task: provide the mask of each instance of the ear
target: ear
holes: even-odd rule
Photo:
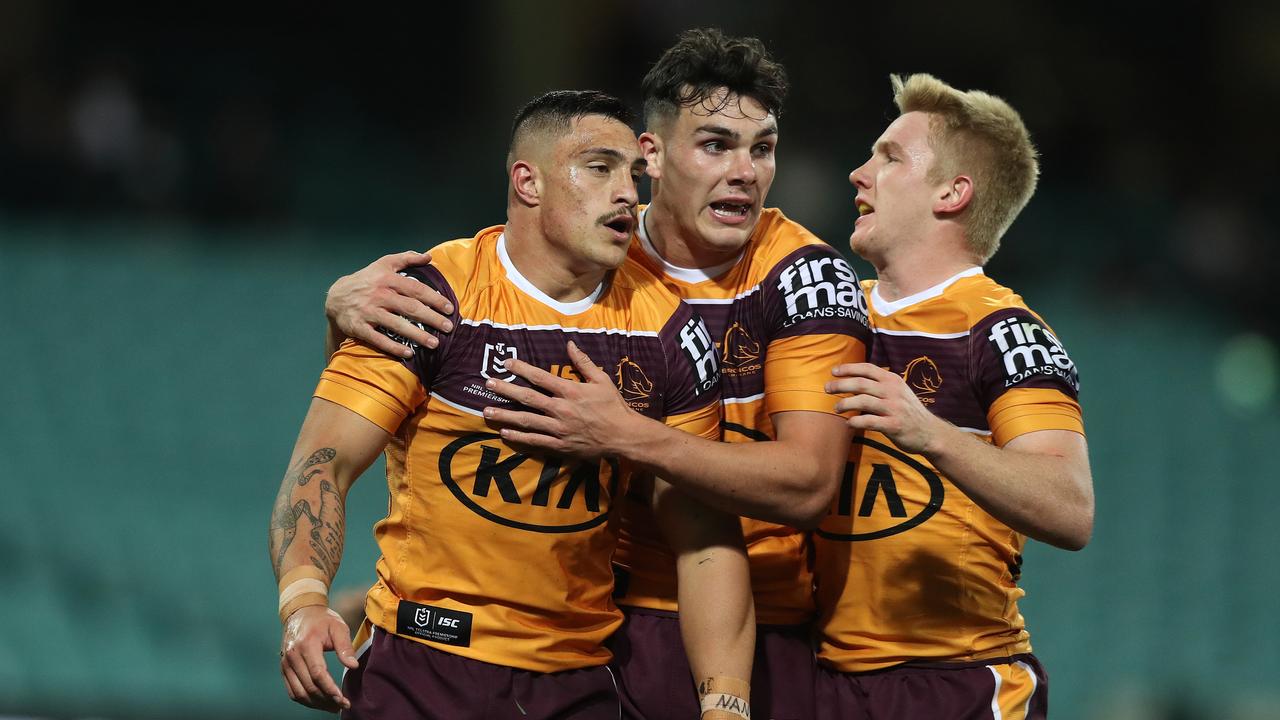
[[[647,162],[646,172],[653,180],[661,177],[661,164],[665,149],[662,139],[657,135],[651,132],[644,132],[638,137],[642,153]]]
[[[969,205],[973,198],[974,186],[972,179],[966,175],[960,175],[940,187],[932,209],[935,214],[954,215],[960,213]]]
[[[540,175],[536,166],[526,161],[517,161],[512,164],[509,178],[513,192],[521,203],[531,207],[539,205],[542,186]]]

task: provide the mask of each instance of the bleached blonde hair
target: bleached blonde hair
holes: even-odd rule
[[[974,197],[960,218],[971,250],[985,263],[998,249],[1001,238],[1034,194],[1039,173],[1038,153],[1018,112],[1002,99],[980,91],[961,91],[928,74],[915,74],[905,77],[890,75],[895,102],[902,114],[918,111],[931,114],[929,143],[936,157],[928,175],[929,182],[940,183],[960,175],[967,175],[973,179]]]

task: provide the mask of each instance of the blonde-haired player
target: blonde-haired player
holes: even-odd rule
[[[1024,593],[1017,585],[1026,537],[1074,550],[1087,544],[1093,527],[1093,494],[1074,365],[1055,334],[1016,294],[987,277],[981,268],[1035,190],[1038,157],[1021,118],[1006,102],[983,92],[961,92],[926,74],[891,78],[900,114],[875,143],[870,160],[850,174],[859,213],[850,246],[876,268],[879,280],[865,282],[875,339],[869,363],[839,365],[827,391],[846,395],[837,408],[860,412],[848,422],[864,434],[855,439],[852,456],[857,468],[816,533],[820,665],[815,702],[821,718],[1018,718],[1046,716],[1046,676],[1034,656],[1017,601]]]

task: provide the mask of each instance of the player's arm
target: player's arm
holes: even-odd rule
[[[837,403],[837,409],[861,412],[848,422],[855,429],[881,431],[905,452],[922,455],[988,513],[1021,534],[1064,549],[1079,550],[1089,542],[1094,521],[1094,494],[1084,435],[1070,430],[1048,429],[1020,434],[1000,447],[988,444],[928,411],[899,375],[867,363],[838,366],[833,373],[839,378],[827,384],[828,392],[852,394]]]
[[[340,405],[315,397],[304,421],[291,460],[276,499],[269,528],[269,551],[281,593],[279,610],[284,627],[281,650],[281,671],[290,698],[304,705],[334,712],[350,706],[327,671],[323,652],[333,649],[347,668],[358,665],[351,645],[349,627],[327,606],[327,592],[341,561],[345,534],[345,500],[348,489],[384,448],[390,436],[381,427]]]
[[[846,463],[852,433],[840,416],[811,411],[787,411],[772,415],[776,439],[745,443],[727,443],[676,432],[629,409],[624,405],[611,414],[603,414],[584,422],[606,431],[599,436],[607,454],[620,456],[669,480],[702,501],[725,512],[805,529],[815,527],[830,508]],[[599,391],[613,389],[605,385]]]
[[[362,341],[393,357],[409,358],[413,355],[411,348],[388,337],[382,329],[427,348],[435,348],[439,341],[433,334],[414,323],[443,332],[450,332],[453,326],[448,316],[453,312],[452,304],[445,296],[429,286],[415,281],[400,274],[405,268],[429,264],[431,254],[408,251],[380,258],[361,270],[339,278],[328,290],[325,305],[328,327],[326,338],[326,360],[349,337]]]
[[[737,698],[744,706],[750,699],[749,687],[755,644],[755,621],[748,565],[739,518],[712,509],[660,479],[654,479],[652,500],[655,516],[664,536],[675,555],[678,583],[679,622],[688,660],[701,696],[713,694]]]
[[[637,413],[623,401],[611,379],[570,342],[569,354],[583,382],[563,379],[521,361],[508,361],[507,368],[539,389],[523,388],[512,383],[490,382],[488,388],[537,412],[522,412],[499,408],[486,408],[486,417],[501,429],[503,440],[554,453],[585,458],[612,456],[624,458],[722,512],[805,528],[814,527],[829,509],[845,465],[852,433],[841,416],[813,411],[791,411],[772,414],[776,440],[746,443],[725,443],[694,436]]]

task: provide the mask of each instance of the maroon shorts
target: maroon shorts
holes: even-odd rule
[[[620,720],[621,710],[619,695],[611,670],[606,666],[551,673],[526,671],[469,659],[387,633],[378,627],[369,648],[359,657],[360,666],[345,673],[342,690],[353,706],[340,717],[356,720]]]
[[[625,622],[608,643],[614,654],[613,663],[622,697],[625,718],[629,720],[683,720],[700,717],[699,702],[675,614],[624,606]],[[809,720],[814,717],[811,690],[814,680],[815,663],[808,626],[781,626],[759,625],[751,684],[751,715],[759,720]]]
[[[1013,657],[962,663],[925,663],[906,665],[865,673],[841,673],[822,666],[818,666],[815,693],[818,720],[883,720],[902,718],[932,718],[940,720],[1017,720],[1046,718],[1048,709],[1048,683],[1046,673],[1032,654],[1020,654]]]

